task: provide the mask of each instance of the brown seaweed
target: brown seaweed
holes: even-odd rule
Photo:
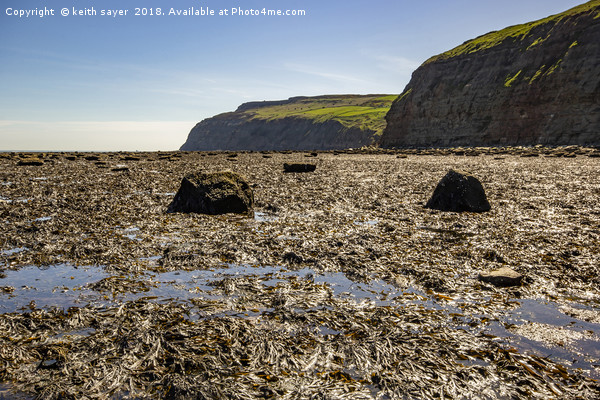
[[[594,369],[579,370],[562,358],[542,353],[543,346],[570,354],[583,351],[579,343],[598,343],[600,228],[598,213],[600,178],[595,149],[576,148],[536,149],[358,150],[318,153],[319,168],[312,174],[284,174],[282,163],[302,163],[305,153],[236,153],[162,153],[44,154],[41,165],[17,165],[32,154],[4,154],[0,159],[0,213],[4,225],[0,233],[0,272],[7,274],[33,265],[42,268],[54,265],[95,266],[109,275],[84,286],[103,302],[70,308],[32,303],[22,310],[0,314],[0,382],[13,393],[41,398],[348,398],[596,398],[600,393]],[[184,174],[198,170],[231,169],[245,175],[255,191],[256,218],[165,213]],[[485,185],[492,210],[485,214],[442,212],[422,209],[440,177],[449,168],[474,170]],[[204,286],[185,285],[180,299],[151,295],[162,284],[151,277],[168,272],[201,271],[211,277]],[[507,266],[525,275],[523,287],[499,288],[476,280],[480,272]],[[552,304],[563,325],[517,314],[539,299]],[[0,301],[22,294],[22,289],[1,283]],[[340,289],[324,277],[338,275],[355,285]],[[582,354],[597,366],[599,354]],[[514,337],[540,344],[529,348]],[[243,264],[244,273],[234,273]]]

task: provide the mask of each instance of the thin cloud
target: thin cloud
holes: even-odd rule
[[[375,66],[383,70],[404,74],[410,74],[421,65],[421,62],[404,57],[398,56],[393,56],[386,53],[375,53],[370,50],[363,50],[361,53],[366,57],[371,58],[374,62]]]
[[[357,83],[367,85],[371,83],[367,81],[353,76],[336,73],[328,72],[316,68],[311,66],[291,63],[285,63],[284,66],[288,71],[306,74],[316,76],[323,78],[337,81],[341,82],[352,83]]]
[[[380,62],[378,65],[379,68],[388,70],[393,71],[405,73],[411,73],[420,66],[419,62],[402,57],[397,57],[384,55],[376,57]]]

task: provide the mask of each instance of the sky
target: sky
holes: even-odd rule
[[[202,119],[234,110],[243,102],[328,94],[399,94],[410,80],[411,74],[423,61],[477,36],[509,26],[543,18],[581,4],[580,0],[351,0],[0,0],[0,151],[139,151],[176,150],[184,143],[191,128]],[[262,9],[286,12],[297,15],[261,15]],[[214,15],[182,15],[191,12],[212,10]],[[113,9],[127,15],[113,16]]]

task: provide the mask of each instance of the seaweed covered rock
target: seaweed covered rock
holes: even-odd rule
[[[520,286],[523,278],[523,275],[507,267],[502,267],[500,269],[479,274],[479,280],[501,287]]]
[[[314,172],[316,170],[316,166],[317,165],[313,164],[293,163],[293,164],[284,163],[284,173],[289,173]]]
[[[465,212],[463,211],[478,212],[482,212],[489,211],[491,208],[484,191],[483,187],[478,179],[466,173],[450,170],[437,185],[432,196],[424,207],[444,211]]]
[[[29,157],[27,158],[23,158],[18,161],[17,165],[22,166],[40,166],[44,164],[43,160],[37,157]]]
[[[193,173],[184,177],[180,187],[172,202],[169,206],[167,212],[200,213],[213,215],[229,213],[235,213],[253,215],[254,196],[250,187],[242,176],[229,170],[215,173]]]

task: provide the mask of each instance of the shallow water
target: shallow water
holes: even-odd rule
[[[17,247],[19,248],[14,248],[6,250],[1,251],[0,253],[3,255],[8,256],[22,252],[28,250],[28,248],[24,247]]]
[[[1,292],[0,297],[0,312],[4,313],[13,312],[29,308],[30,304],[38,308],[83,306],[98,300],[101,294],[86,289],[85,285],[108,276],[100,267],[75,267],[70,265],[62,264],[41,268],[34,266],[26,267],[16,270],[8,270],[4,272],[6,276],[0,280],[0,286],[13,288],[11,293]]]
[[[277,220],[277,217],[271,214],[263,212],[255,211],[254,214],[254,220],[258,222],[271,222]]]
[[[12,385],[4,383],[0,383],[0,400],[32,400],[36,397],[25,393],[16,393]]]
[[[468,300],[458,299],[450,301],[435,294],[428,294],[411,286],[400,289],[381,280],[374,279],[369,282],[354,282],[342,272],[332,272],[318,273],[309,267],[295,270],[282,266],[265,266],[225,264],[220,268],[210,270],[174,271],[159,273],[145,273],[141,275],[120,278],[144,281],[148,288],[144,290],[110,294],[90,289],[90,285],[112,276],[102,268],[90,266],[76,267],[64,264],[42,268],[31,266],[16,270],[8,270],[0,281],[0,287],[13,287],[12,292],[3,291],[0,295],[0,313],[11,313],[34,308],[68,307],[89,305],[103,307],[143,298],[154,302],[177,301],[189,302],[194,299],[221,300],[230,300],[238,296],[234,292],[227,296],[215,288],[215,283],[229,279],[250,279],[264,288],[269,287],[275,288],[282,283],[296,279],[305,279],[329,288],[335,297],[358,303],[366,302],[379,306],[403,307],[409,304],[419,304],[428,309],[440,310],[450,315],[459,313]],[[561,311],[564,307],[555,302],[542,299],[508,299],[507,304],[517,305],[501,313],[498,318],[477,326],[473,330],[496,336],[498,341],[524,352],[532,352],[581,370],[592,378],[600,379],[600,323],[588,322],[568,315]],[[600,315],[600,310],[596,307],[571,303],[570,308]],[[322,335],[335,335],[339,332],[326,327],[320,327]],[[157,256],[145,259],[155,262],[161,258]],[[25,249],[10,249],[14,253]]]
[[[497,321],[492,322],[486,330],[487,333],[495,335],[504,343],[525,352],[531,352],[558,361],[573,368],[580,369],[594,379],[600,379],[600,323],[587,322],[567,315],[561,311],[561,307],[557,303],[541,299],[519,299],[520,306],[507,312]],[[589,309],[600,315],[600,310]],[[570,305],[578,309],[578,304],[574,303]]]
[[[334,295],[358,301],[368,300],[380,305],[386,305],[392,303],[387,300],[387,296],[403,294],[395,287],[379,280],[374,280],[368,283],[356,283],[349,279],[341,272],[332,272],[318,273],[309,267],[298,270],[291,270],[281,266],[260,266],[227,264],[220,269],[211,270],[179,271],[150,274],[147,280],[153,284],[149,291],[144,293],[144,296],[156,297],[164,300],[169,299],[188,300],[193,298],[204,297],[213,299],[222,297],[222,294],[215,294],[214,283],[227,278],[252,278],[265,287],[274,287],[281,283],[297,278],[310,279],[316,284],[323,284],[332,289]]]
[[[222,279],[244,277],[257,279],[263,286],[275,286],[295,277],[303,278],[310,277],[318,284],[324,284],[331,288],[335,295],[356,300],[370,300],[380,304],[389,304],[387,296],[403,294],[397,288],[379,280],[374,280],[368,283],[356,283],[349,279],[341,272],[317,274],[313,269],[290,270],[284,267],[240,265],[229,264],[213,270],[177,271],[144,274],[139,279],[149,284],[149,289],[140,294],[132,293],[123,293],[111,299],[116,300],[130,300],[142,297],[152,297],[162,301],[167,300],[187,300],[200,297],[214,298],[222,296],[214,294],[215,288],[210,284]],[[104,303],[107,298],[103,293],[89,289],[88,286],[110,276],[103,268],[94,266],[76,267],[64,264],[42,268],[32,266],[14,270],[7,270],[4,278],[0,279],[0,286],[15,288],[11,294],[0,294],[0,312],[14,312],[29,305],[33,300],[37,308],[83,306],[89,303],[93,304]],[[158,261],[158,256],[144,259],[150,261]],[[11,249],[14,254],[22,249]],[[139,277],[132,276],[127,278],[134,280]]]

